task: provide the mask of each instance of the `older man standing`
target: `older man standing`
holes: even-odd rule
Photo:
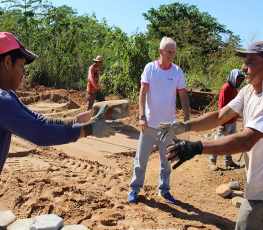
[[[182,133],[182,132],[191,130],[194,131],[202,131],[207,130],[222,124],[240,114],[243,114],[243,132],[227,136],[211,141],[203,141],[193,142],[176,140],[177,143],[167,147],[169,153],[167,156],[170,162],[180,160],[173,168],[177,167],[184,162],[192,158],[197,154],[202,154],[227,155],[244,152],[247,152],[249,162],[246,162],[247,170],[247,181],[244,195],[245,199],[240,208],[236,224],[236,230],[263,230],[263,40],[252,44],[246,51],[238,50],[234,50],[235,55],[244,58],[244,63],[241,70],[244,71],[247,85],[238,93],[237,97],[219,111],[207,113],[200,117],[192,120],[187,125],[183,122],[162,123],[158,127],[163,129],[159,134],[161,138]]]
[[[94,64],[90,66],[88,73],[87,95],[87,111],[91,109],[93,105],[95,100],[100,101],[105,101],[104,95],[103,94],[99,85],[99,79],[100,73],[99,69],[103,64],[104,61],[102,56],[97,56],[96,59],[92,59],[96,62]]]
[[[127,199],[130,202],[135,202],[140,190],[143,186],[144,182],[147,163],[153,147],[156,142],[158,130],[157,129],[157,125],[162,121],[172,121],[175,117],[176,101],[177,91],[178,91],[185,117],[184,116],[184,121],[189,120],[189,98],[186,90],[186,86],[183,72],[181,68],[172,63],[175,56],[176,44],[171,38],[165,37],[161,40],[159,52],[161,56],[159,60],[147,64],[145,67],[141,77],[141,88],[139,98],[139,108],[140,114],[139,119],[139,123],[141,130],[138,146],[135,158],[133,177],[130,184],[131,192]],[[165,144],[158,140],[158,144],[160,155],[159,184],[159,195],[163,197],[171,203],[175,205],[175,200],[169,192],[170,188],[170,179],[171,167],[166,158],[166,144]],[[170,137],[167,143],[172,143],[172,138]]]

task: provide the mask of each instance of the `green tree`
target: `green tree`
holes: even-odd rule
[[[232,31],[226,29],[225,26],[217,22],[216,18],[212,17],[206,12],[200,12],[197,6],[193,5],[183,4],[178,2],[168,5],[160,5],[157,11],[152,7],[147,13],[143,13],[144,18],[151,23],[147,25],[148,31],[148,37],[151,37],[159,39],[165,36],[172,37],[177,43],[178,47],[194,46],[202,48],[202,53],[205,54],[216,51],[223,46],[228,44],[222,40],[222,36],[227,37],[232,41],[233,40],[235,41],[237,46],[239,44],[240,40],[238,36],[234,36]]]
[[[31,28],[35,27],[33,25],[33,24],[36,25],[37,24],[35,20],[36,13],[39,8],[42,7],[41,2],[42,4],[42,0],[22,0],[23,4],[20,1],[16,0],[5,0],[1,1],[2,4],[6,3],[10,4],[9,9],[15,9],[18,11],[13,11],[14,14],[15,12],[19,15],[21,10],[23,16],[21,15],[19,20],[16,22],[19,24],[23,24],[25,28],[26,46],[28,46],[29,42],[30,27]]]
[[[235,36],[232,31],[228,30],[225,25],[221,25],[217,20],[206,12],[200,12],[196,5],[181,4],[177,2],[169,5],[160,5],[158,9],[151,8],[148,12],[143,14],[144,18],[149,21],[147,36],[149,40],[157,45],[163,36],[167,36],[173,38],[177,44],[176,55],[174,62],[183,69],[188,87],[189,86],[201,86],[204,88],[220,89],[222,85],[222,75],[225,77],[227,73],[232,68],[240,68],[240,61],[233,57],[232,50],[241,44],[239,36]]]

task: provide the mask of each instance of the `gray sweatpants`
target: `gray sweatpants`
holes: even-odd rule
[[[241,206],[239,211],[237,220],[235,230],[263,230],[263,200],[249,200],[245,199],[245,200]]]

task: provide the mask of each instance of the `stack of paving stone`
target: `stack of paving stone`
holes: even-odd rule
[[[238,181],[232,181],[234,182],[230,182],[227,184],[223,184],[219,186],[216,190],[216,194],[221,196],[222,197],[227,197],[231,195],[232,199],[232,203],[235,207],[239,208],[243,202],[244,200],[243,195],[244,197],[244,193],[241,191],[239,191],[241,187]]]
[[[26,219],[21,219],[17,220],[15,215],[11,211],[8,210],[4,211],[0,211],[0,230],[88,230],[90,229],[82,225],[68,225],[64,226],[64,220],[60,217],[53,214],[50,214],[37,216],[33,219],[30,218]]]

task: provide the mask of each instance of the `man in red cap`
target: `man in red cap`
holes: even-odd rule
[[[248,158],[246,159],[247,177],[247,181],[244,195],[245,199],[240,208],[236,224],[236,230],[263,230],[263,40],[252,44],[246,51],[238,50],[233,51],[235,55],[244,58],[244,62],[242,69],[245,75],[247,85],[241,89],[236,98],[231,101],[224,107],[218,111],[208,113],[201,116],[188,122],[178,122],[162,123],[158,125],[158,129],[162,129],[158,134],[161,139],[165,140],[168,136],[172,136],[180,134],[186,131],[202,131],[210,129],[222,124],[233,118],[239,114],[243,116],[243,131],[239,133],[226,136],[218,139],[194,142],[189,141],[175,140],[175,143],[167,147],[168,154],[166,156],[170,163],[179,160],[173,167],[175,169],[184,162],[192,158],[197,154],[229,155],[243,152],[247,152]]]
[[[120,122],[107,122],[103,121],[102,116],[106,111],[108,106],[106,105],[102,107],[97,116],[90,119],[90,115],[88,111],[80,114],[74,117],[63,119],[47,117],[32,111],[21,102],[15,92],[19,87],[22,81],[23,77],[26,73],[25,69],[25,65],[32,63],[37,57],[35,54],[25,49],[22,43],[14,36],[7,32],[0,32],[0,117],[0,174],[7,157],[11,140],[11,135],[14,134],[31,142],[37,145],[46,146],[64,144],[77,141],[80,138],[92,135],[96,137],[108,137],[115,134],[124,124]]]

